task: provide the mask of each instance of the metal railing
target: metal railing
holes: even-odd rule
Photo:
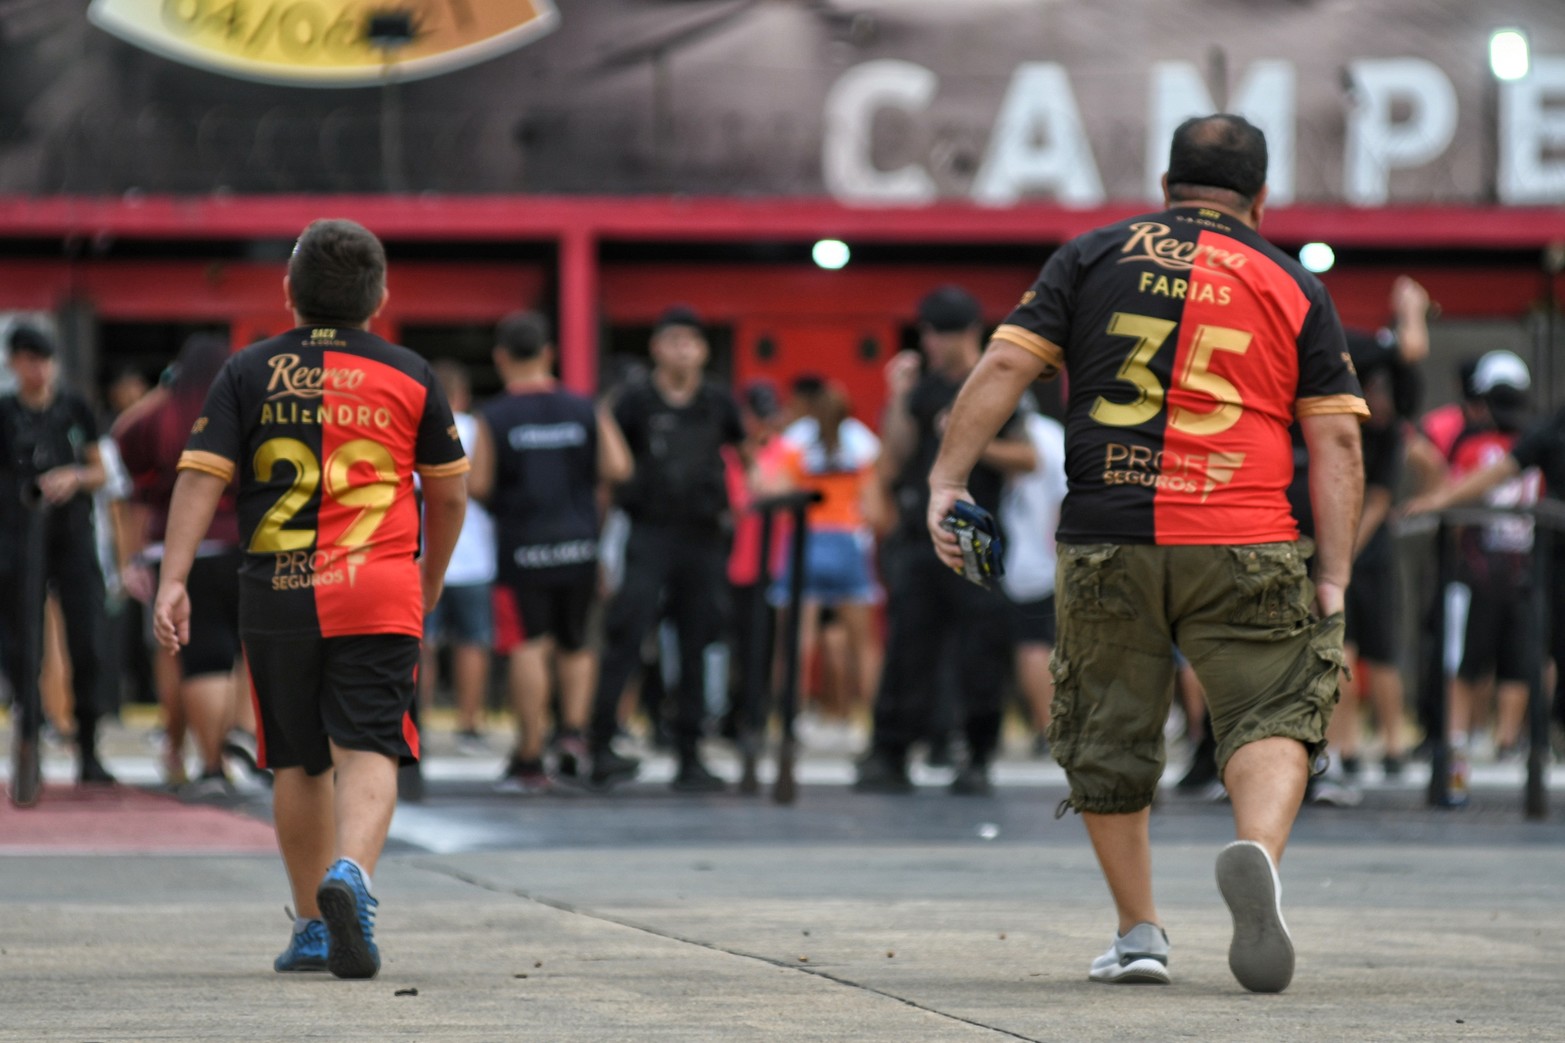
[[[768,595],[772,580],[771,553],[777,515],[787,514],[793,523],[789,546],[788,597],[782,620],[782,648],[783,676],[775,700],[779,728],[777,772],[772,795],[776,803],[792,804],[797,796],[795,769],[797,750],[794,721],[797,712],[800,665],[800,606],[802,602],[805,546],[807,538],[806,509],[823,498],[816,491],[797,491],[755,500],[749,509],[761,519],[757,591],[750,620],[742,622],[751,628],[743,669],[742,705],[737,715],[742,771],[739,792],[752,796],[760,791],[758,768],[773,704],[770,680],[774,659],[770,654],[772,617],[768,609]]]
[[[1529,748],[1523,797],[1524,816],[1531,820],[1542,820],[1549,814],[1547,777],[1550,754],[1549,703],[1553,693],[1545,686],[1545,665],[1549,657],[1555,536],[1565,531],[1565,503],[1546,501],[1527,508],[1463,507],[1402,520],[1395,529],[1399,537],[1434,533],[1436,586],[1427,622],[1434,641],[1433,654],[1421,656],[1418,666],[1418,688],[1431,710],[1431,774],[1427,794],[1428,805],[1446,807],[1455,805],[1449,784],[1452,755],[1449,731],[1449,673],[1446,668],[1447,652],[1446,590],[1457,581],[1455,535],[1458,529],[1489,524],[1508,518],[1528,518],[1535,522],[1530,567],[1531,627],[1525,670],[1529,691],[1526,721]]]

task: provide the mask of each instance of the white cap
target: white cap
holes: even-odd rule
[[[1525,362],[1513,352],[1496,349],[1483,355],[1475,368],[1471,384],[1474,392],[1480,395],[1486,394],[1501,386],[1506,386],[1519,390],[1529,390],[1531,382],[1529,370]]]

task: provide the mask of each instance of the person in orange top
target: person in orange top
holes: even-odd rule
[[[808,537],[805,551],[800,651],[804,662],[809,663],[821,641],[823,611],[829,610],[845,632],[845,649],[834,675],[839,681],[829,702],[822,699],[824,716],[842,724],[870,702],[881,670],[882,649],[873,614],[882,594],[869,564],[874,542],[866,516],[866,499],[872,493],[874,468],[879,455],[879,440],[867,426],[852,416],[847,393],[838,383],[807,375],[796,380],[794,388],[803,415],[785,430],[782,481],[791,487],[819,492],[823,498],[807,510]],[[774,602],[785,597],[789,577],[784,573],[773,593]]]

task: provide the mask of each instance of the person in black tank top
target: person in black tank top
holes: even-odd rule
[[[547,721],[551,652],[560,678],[562,717],[557,750],[559,772],[572,777],[583,772],[584,738],[593,690],[595,660],[586,643],[587,619],[597,588],[599,518],[597,493],[600,482],[618,483],[631,475],[630,455],[614,420],[585,397],[557,387],[552,375],[555,353],[547,320],[535,313],[516,313],[502,320],[497,330],[494,362],[507,391],[482,408],[471,489],[474,495],[487,501],[495,519],[497,590],[520,625],[521,640],[511,652],[511,697],[520,726],[518,740],[499,786],[509,791],[532,792],[550,787],[542,761]]]

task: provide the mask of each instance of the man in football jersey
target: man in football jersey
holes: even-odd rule
[[[1334,703],[1342,660],[1343,610],[1363,489],[1358,420],[1368,412],[1349,363],[1342,327],[1322,283],[1256,233],[1266,201],[1264,135],[1240,116],[1218,115],[1186,121],[1175,133],[1164,185],[1167,209],[1089,231],[1056,251],[992,342],[955,404],[931,479],[928,524],[939,555],[954,569],[963,565],[959,540],[940,523],[966,491],[967,474],[1032,379],[1064,371],[1072,381],[1066,429],[1069,488],[1059,519],[1053,749],[1071,784],[1066,806],[1081,812],[1116,906],[1119,927],[1109,950],[1091,964],[1091,981],[1168,983],[1168,943],[1152,893],[1149,811],[1162,772],[1174,642],[1187,657],[1207,690],[1221,776],[1232,799],[1238,839],[1217,858],[1217,881],[1235,921],[1229,967],[1247,990],[1275,993],[1291,982],[1295,954],[1280,909],[1279,862]],[[1285,494],[1293,468],[1288,427],[1297,416],[1309,448],[1317,550],[1313,585]]]
[[[160,643],[172,653],[189,640],[190,603],[186,585],[194,557],[226,486],[237,477],[241,547],[240,627],[260,723],[260,760],[275,773],[274,820],[297,914],[291,943],[273,964],[281,972],[327,969],[340,978],[370,978],[379,970],[371,880],[396,803],[398,765],[418,758],[419,734],[410,717],[424,616],[437,601],[465,513],[467,464],[449,406],[428,363],[367,331],[387,297],[385,252],[376,237],[354,222],[323,219],[304,229],[289,262],[283,290],[299,327],[237,353],[225,364],[194,423],[173,494],[153,623]],[[420,557],[420,512],[412,484],[415,470],[423,481],[423,553]]]

